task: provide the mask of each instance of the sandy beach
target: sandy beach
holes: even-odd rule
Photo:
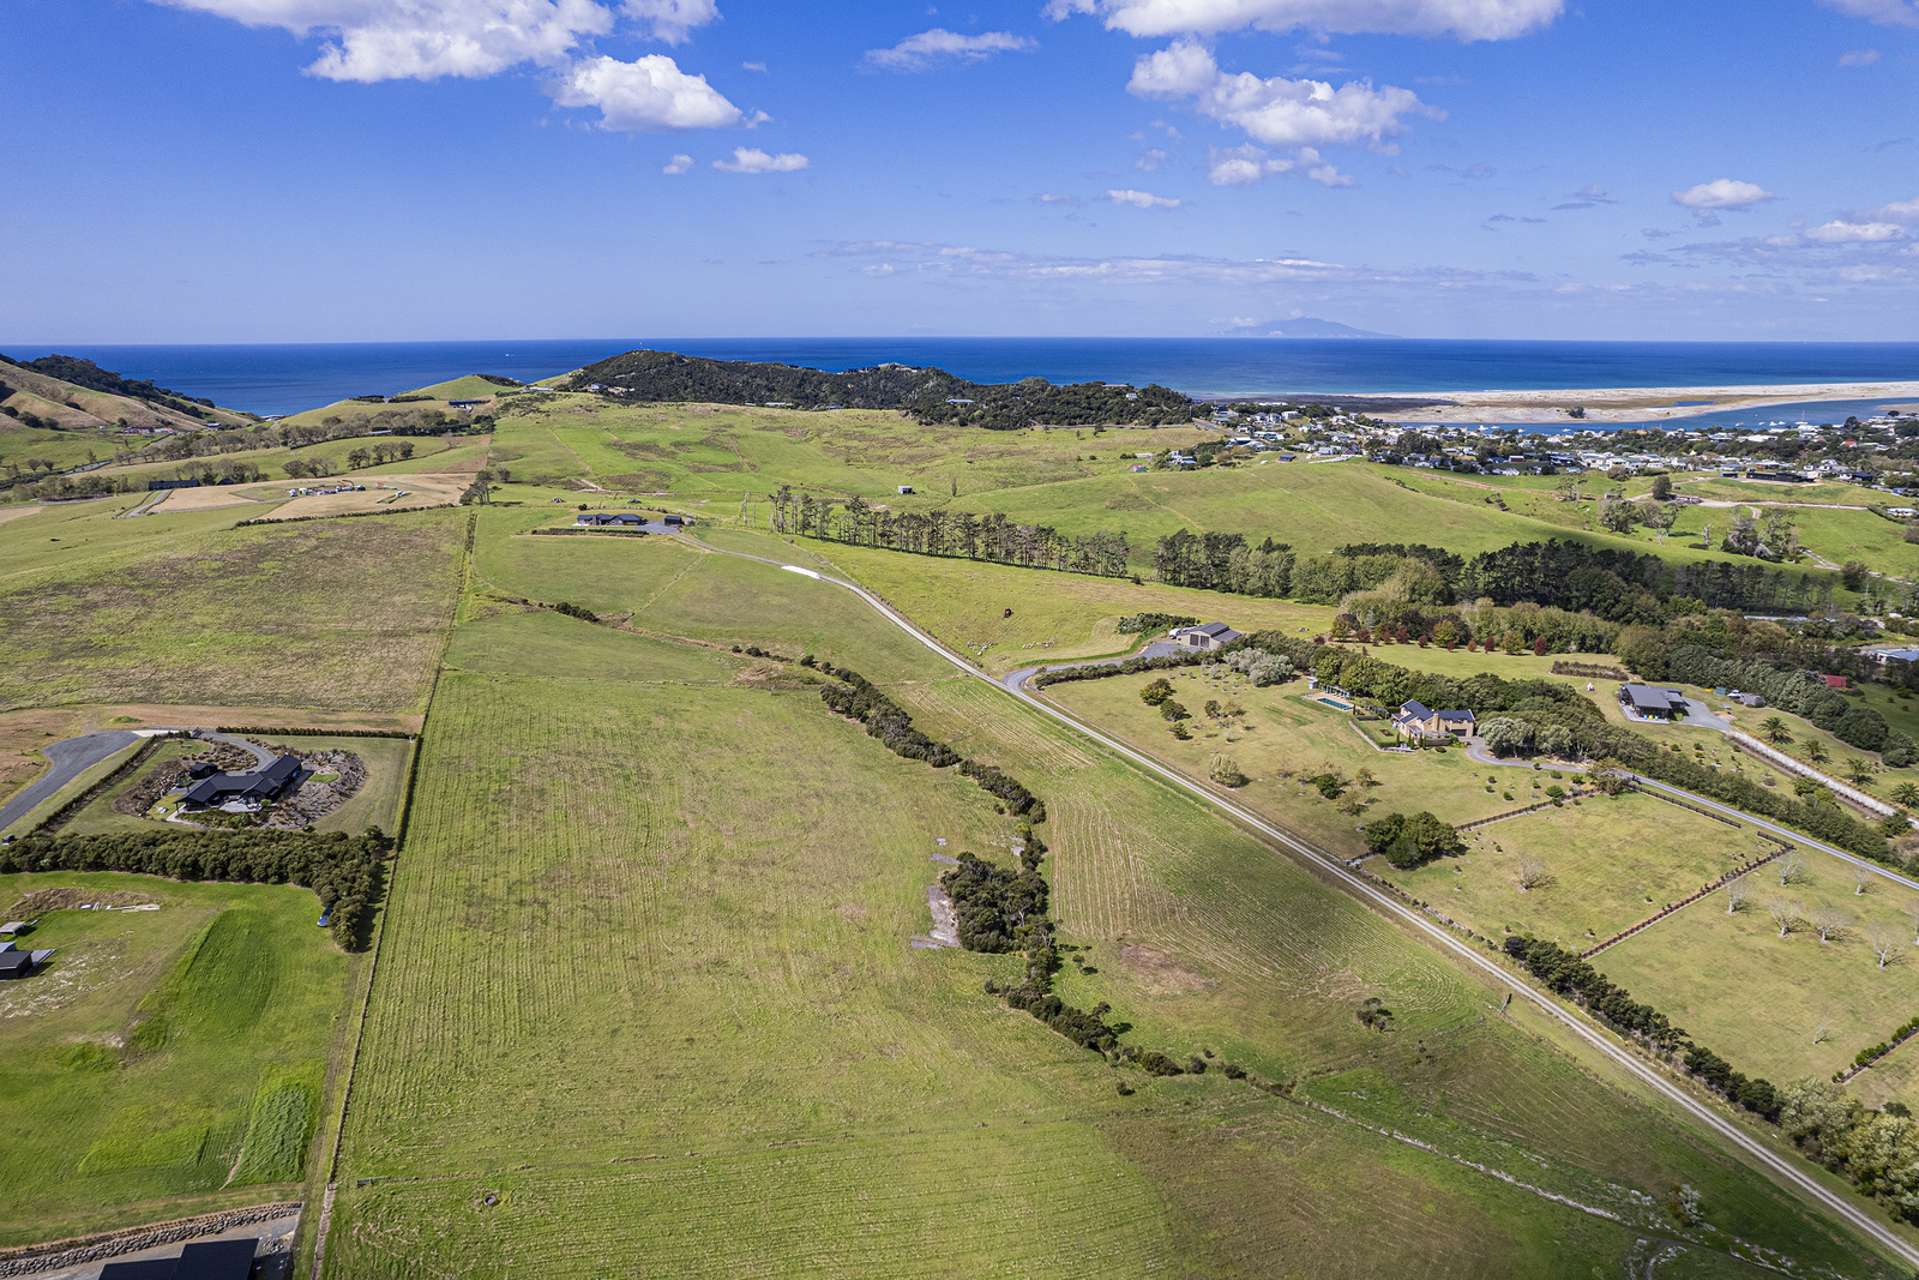
[[[1479,424],[1568,424],[1578,421],[1593,424],[1681,419],[1715,411],[1753,409],[1771,405],[1821,401],[1883,399],[1919,396],[1919,381],[1541,390],[1491,390],[1475,392],[1405,393],[1409,406],[1404,412],[1388,412],[1377,415],[1388,420]],[[1567,411],[1578,405],[1587,409],[1584,419],[1570,419]],[[1411,407],[1411,402],[1424,402],[1423,407]]]

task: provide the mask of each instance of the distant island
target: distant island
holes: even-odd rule
[[[1288,319],[1257,322],[1237,325],[1227,330],[1225,336],[1260,338],[1304,339],[1387,339],[1396,336],[1354,327],[1335,321],[1312,317],[1297,317]]]
[[[1035,425],[1175,425],[1192,420],[1198,410],[1193,399],[1163,386],[1091,382],[1060,385],[1037,377],[996,384],[974,383],[942,370],[891,363],[839,373],[777,363],[716,360],[642,348],[589,365],[562,381],[562,390],[606,393],[633,402],[694,402],[818,409],[836,408],[898,410],[923,424],[946,424],[1006,430]]]

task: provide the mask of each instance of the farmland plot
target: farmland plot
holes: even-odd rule
[[[96,505],[91,516],[50,522],[52,512],[0,528],[0,674],[0,708],[107,702],[242,704],[364,710],[413,710],[424,696],[457,590],[456,560],[465,515],[453,511],[243,529],[216,527],[219,511],[111,522],[109,508]],[[129,528],[152,535],[144,543]]]
[[[61,872],[0,876],[0,915],[39,917],[40,925],[21,945],[55,950],[51,968],[0,990],[0,1170],[8,1192],[0,1200],[0,1245],[37,1241],[276,1198],[299,1183],[353,964],[313,922],[319,908],[312,892],[287,886],[184,884],[143,876]],[[79,910],[86,901],[145,906],[140,910]]]
[[[423,746],[422,786],[397,877],[348,1130],[329,1272],[355,1276],[635,1273],[788,1274],[1274,1273],[1375,1274],[1383,1263],[1437,1275],[1563,1270],[1572,1250],[1623,1262],[1644,1232],[1669,1232],[1656,1198],[1678,1180],[1704,1188],[1716,1227],[1846,1270],[1873,1270],[1855,1248],[1673,1118],[1585,1071],[1545,1039],[1492,1016],[1497,996],[1210,814],[931,658],[822,584],[665,545],[586,547],[580,539],[523,539],[582,554],[577,582],[627,556],[661,558],[646,580],[607,595],[635,601],[634,626],[721,638],[803,627],[819,651],[885,680],[928,731],[1017,772],[1049,800],[1049,864],[1064,941],[1092,947],[1061,975],[1061,993],[1082,1006],[1109,999],[1141,1044],[1241,1061],[1349,1118],[1254,1094],[1215,1072],[1115,1096],[1110,1068],[979,993],[1016,960],[912,950],[939,847],[991,849],[1011,832],[969,783],[889,755],[802,690],[749,688],[710,647],[690,663],[662,644],[541,614],[515,616],[490,605],[457,631]],[[1611,1224],[1454,1162],[1523,1170],[1526,1182],[1622,1216]],[[1375,993],[1395,1008],[1399,1030],[1382,1037],[1352,1019],[1357,1000]],[[1738,1270],[1713,1244],[1687,1251],[1700,1275]],[[1397,1144],[1374,1127],[1420,1134],[1439,1154]],[[1367,1169],[1363,1192],[1328,1168]]]

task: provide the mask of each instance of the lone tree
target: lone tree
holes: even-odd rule
[[[1912,782],[1904,782],[1896,786],[1890,794],[1893,801],[1900,805],[1911,808],[1919,804],[1919,785]]]
[[[1531,857],[1522,857],[1518,863],[1515,877],[1518,888],[1523,892],[1542,886],[1550,879],[1549,871],[1543,860]]]
[[[1845,913],[1835,908],[1822,906],[1814,909],[1808,917],[1808,922],[1823,944],[1831,942],[1841,935],[1852,923],[1851,918]]]
[[[1898,959],[1904,947],[1903,932],[1884,922],[1875,922],[1866,929],[1865,937],[1877,960],[1877,967],[1882,971]]]
[[[1785,938],[1801,920],[1801,912],[1797,903],[1781,898],[1772,898],[1766,902],[1766,911],[1779,931],[1778,936]]]
[[[1760,726],[1762,735],[1766,741],[1775,745],[1789,743],[1793,738],[1785,721],[1778,714],[1767,718]]]
[[[1750,891],[1743,877],[1726,884],[1725,893],[1728,915],[1736,914],[1746,905]]]
[[[1806,742],[1805,753],[1807,760],[1815,764],[1825,762],[1829,757],[1829,753],[1823,744],[1815,739]]]
[[[1797,852],[1782,855],[1775,865],[1779,881],[1782,886],[1788,886],[1803,876],[1805,869],[1804,859]]]
[[[1844,765],[1844,775],[1847,781],[1857,786],[1869,786],[1875,771],[1870,762],[1860,756],[1847,756]]]
[[[1875,876],[1873,871],[1866,866],[1854,864],[1853,875],[1855,883],[1855,896],[1861,896],[1867,894],[1872,887]]]

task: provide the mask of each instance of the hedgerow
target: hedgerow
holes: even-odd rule
[[[376,828],[362,835],[264,830],[229,833],[164,830],[57,836],[30,835],[0,849],[0,873],[55,871],[113,871],[160,876],[178,880],[293,884],[314,890],[330,919],[331,934],[344,949],[358,949],[366,944],[374,911],[384,884],[385,864],[392,842]]]

